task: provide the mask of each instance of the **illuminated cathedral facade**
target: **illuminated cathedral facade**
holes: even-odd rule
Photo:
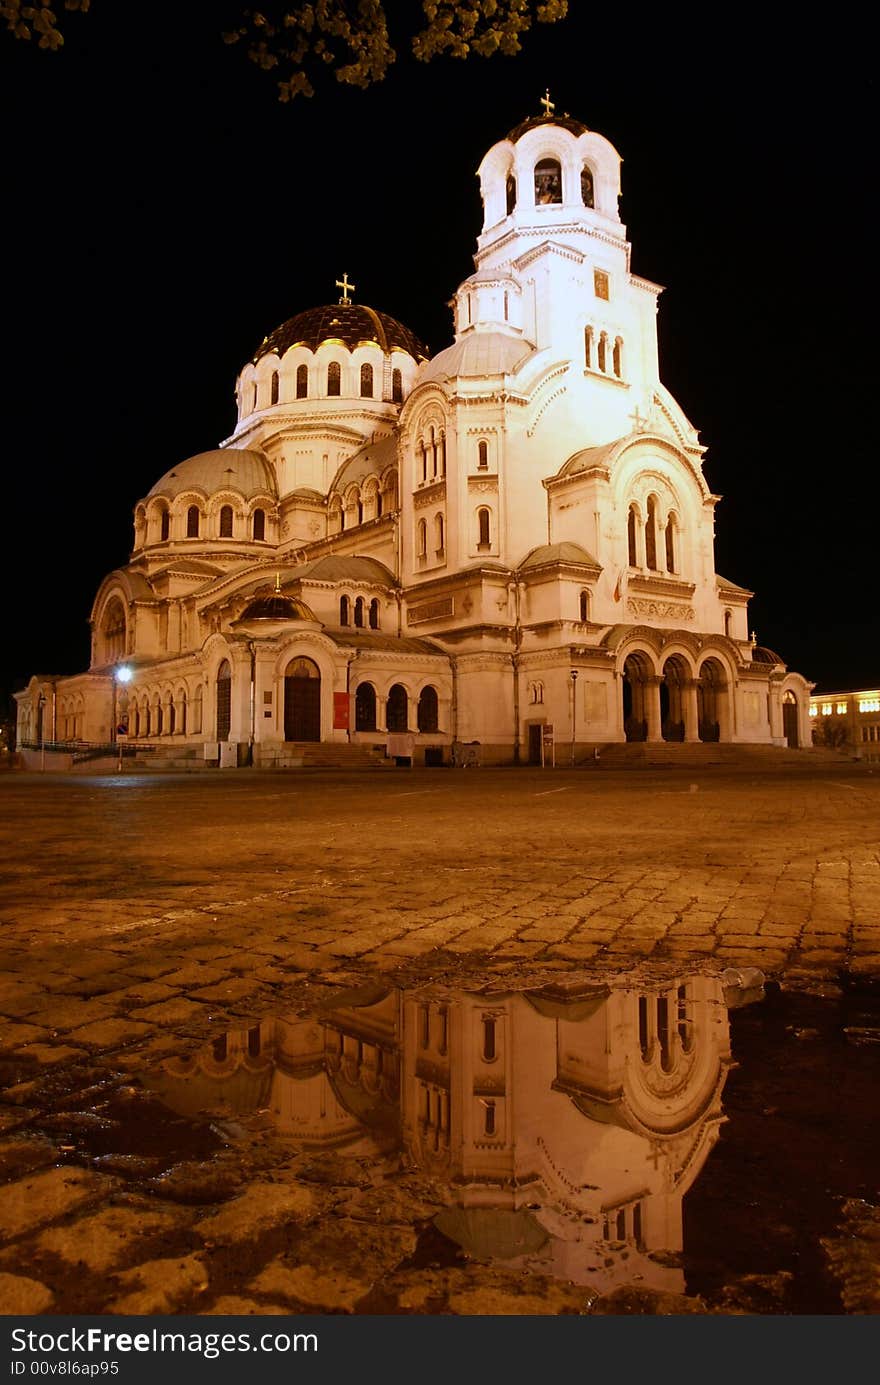
[[[319,747],[362,758],[407,751],[415,763],[449,763],[457,746],[478,742],[482,762],[536,761],[554,740],[578,761],[624,741],[809,746],[809,684],[749,634],[748,591],[714,570],[714,495],[705,480],[699,435],[660,379],[657,333],[658,286],[632,273],[629,242],[619,214],[620,156],[604,137],[549,110],[524,121],[488,151],[478,170],[484,215],[473,272],[454,292],[454,343],[431,358],[409,327],[356,301],[346,274],[336,303],[300,312],[268,335],[237,377],[237,425],[220,446],[175,464],[135,505],[131,559],[104,579],[93,602],[90,668],[73,677],[35,677],[17,697],[19,747],[124,741],[223,765],[297,766]]]

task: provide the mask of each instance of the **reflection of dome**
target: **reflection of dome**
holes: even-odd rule
[[[341,341],[349,350],[364,342],[376,343],[386,354],[396,349],[406,352],[418,361],[427,356],[426,348],[408,328],[389,315],[366,306],[348,302],[314,308],[300,312],[277,328],[266,337],[252,358],[253,364],[274,351],[280,358],[291,346],[302,345],[314,351],[321,343],[330,340]]]
[[[265,620],[270,621],[301,621],[316,622],[317,618],[308,606],[302,601],[296,598],[289,597],[278,591],[274,591],[270,594],[258,596],[248,604],[238,620],[243,621]]]
[[[186,491],[196,490],[208,495],[231,489],[248,498],[256,494],[276,495],[276,485],[271,466],[262,454],[253,450],[222,448],[201,453],[182,461],[163,475],[151,489],[147,496],[160,495],[172,499]]]

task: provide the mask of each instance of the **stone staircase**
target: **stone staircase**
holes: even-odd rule
[[[584,750],[578,746],[576,767],[610,770],[617,769],[686,768],[697,769],[713,767],[738,768],[757,771],[781,768],[796,770],[809,770],[824,767],[843,769],[851,768],[855,763],[852,758],[837,751],[816,747],[797,749],[767,745],[723,743],[624,742],[596,746],[600,755],[596,761],[593,746]]]

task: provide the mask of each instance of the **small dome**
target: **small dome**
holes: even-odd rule
[[[239,618],[240,621],[299,621],[316,622],[316,617],[309,607],[299,599],[289,597],[280,592],[275,591],[259,596],[250,602]]]
[[[277,328],[264,339],[252,358],[254,365],[264,356],[273,352],[280,357],[293,345],[303,345],[313,351],[323,342],[330,340],[342,341],[350,350],[364,342],[375,342],[386,355],[396,349],[406,352],[416,360],[427,359],[427,350],[411,330],[389,315],[361,304],[339,303],[301,311]]]
[[[560,543],[542,545],[532,550],[520,564],[518,570],[523,572],[548,565],[563,564],[589,566],[601,572],[600,564],[581,546],[573,541],[564,541]]]
[[[342,492],[353,483],[360,483],[369,475],[381,476],[389,467],[395,465],[397,460],[397,439],[395,434],[388,434],[366,444],[340,466],[330,488],[330,492]]]
[[[147,498],[160,495],[172,500],[183,492],[194,489],[209,495],[228,489],[235,490],[247,498],[257,494],[278,495],[272,467],[262,454],[252,450],[238,449],[229,447],[207,451],[184,460],[164,474],[149,492]]]
[[[756,645],[751,652],[751,658],[753,662],[770,665],[777,664],[783,664],[783,660],[773,651],[767,647]]]
[[[533,351],[532,346],[521,338],[511,336],[501,332],[469,332],[457,342],[439,353],[422,367],[416,384],[458,377],[477,377],[515,373]]]
[[[521,122],[510,131],[505,137],[514,144],[526,133],[531,129],[543,126],[554,126],[565,129],[577,136],[588,132],[588,127],[581,122],[565,114],[548,116],[543,115],[530,117]]]

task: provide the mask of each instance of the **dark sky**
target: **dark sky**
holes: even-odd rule
[[[384,83],[364,93],[327,81],[313,99],[279,104],[272,79],[219,37],[235,3],[169,5],[167,23],[148,19],[157,8],[94,0],[89,16],[65,15],[66,47],[49,55],[0,33],[0,110],[3,122],[3,311],[5,529],[3,586],[10,615],[0,663],[0,704],[34,672],[76,672],[88,666],[88,610],[100,579],[129,556],[134,504],[170,466],[230,435],[235,375],[266,333],[300,309],[336,299],[335,278],[347,271],[363,301],[401,318],[436,352],[451,340],[450,295],[470,270],[481,217],[475,171],[485,151],[537,105],[546,85],[561,108],[608,137],[623,157],[623,211],[636,273],[665,285],[659,320],[662,377],[701,434],[708,483],[724,497],[717,511],[716,563],[721,574],[755,591],[749,620],[759,639],[823,689],[878,685],[880,675],[875,613],[876,491],[863,409],[873,407],[874,277],[868,242],[874,100],[867,45],[835,28],[767,31],[767,9],[712,10],[712,20],[610,20],[577,0],[567,21],[534,29],[520,58],[417,64],[403,55]]]

